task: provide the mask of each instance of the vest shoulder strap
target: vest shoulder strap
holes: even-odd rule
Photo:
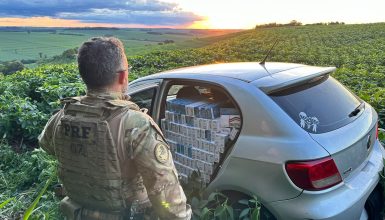
[[[61,99],[60,98],[60,102],[65,104],[68,103],[80,102],[81,101],[83,97],[82,96],[78,96],[76,97],[69,97]]]
[[[136,110],[138,111],[140,110],[139,106],[134,103],[130,101],[124,100],[110,100],[106,102],[108,104],[112,106],[119,107],[127,107],[132,110]]]

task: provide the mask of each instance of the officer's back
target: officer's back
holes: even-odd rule
[[[186,204],[186,197],[179,183],[169,148],[160,130],[154,121],[140,110],[138,106],[126,99],[125,94],[128,83],[128,65],[122,44],[117,38],[94,38],[82,44],[78,56],[79,72],[87,87],[87,95],[82,97],[74,97],[63,100],[64,108],[54,115],[49,121],[39,138],[40,145],[49,153],[56,156],[59,162],[58,173],[67,194],[60,205],[63,214],[69,219],[139,219],[145,217],[152,219],[159,217],[163,219],[190,219],[191,215],[190,206]]]

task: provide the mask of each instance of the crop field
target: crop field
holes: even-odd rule
[[[60,54],[65,50],[77,47],[84,41],[92,37],[99,36],[115,36],[119,38],[124,42],[126,49],[127,55],[136,55],[148,51],[155,50],[201,47],[207,45],[211,42],[209,37],[213,37],[237,31],[235,30],[184,30],[162,29],[71,29],[48,29],[44,31],[34,31],[34,29],[22,31],[7,31],[0,29],[0,61],[21,60],[48,58]],[[173,41],[175,43],[164,44],[165,40]]]
[[[279,41],[267,61],[300,63],[323,66],[335,66],[338,70],[332,75],[375,108],[379,115],[379,126],[385,129],[385,23],[378,24],[346,25],[327,25],[269,28],[263,28],[245,31],[224,36],[212,36],[203,40],[205,47],[193,48],[189,47],[193,42],[187,43],[185,49],[181,46],[169,49],[144,52],[128,58],[133,68],[129,80],[164,70],[186,66],[224,62],[261,61],[274,43]],[[55,170],[56,162],[40,149],[30,150],[37,147],[37,136],[53,112],[61,107],[59,98],[84,94],[85,88],[81,81],[75,64],[41,65],[34,69],[28,69],[6,76],[0,75],[0,138],[0,198],[0,219],[13,219],[29,213],[33,219],[61,219],[57,206],[59,199],[55,197],[52,188],[58,181]],[[219,219],[230,219],[232,210],[229,204],[224,203],[206,207],[207,202],[195,194],[188,184],[184,190],[195,212],[194,219],[214,219],[214,214]],[[257,219],[259,205],[256,197],[251,207],[242,218]],[[171,37],[153,34],[146,39],[156,42]],[[42,45],[51,35],[59,37],[62,35],[42,33],[43,40],[34,39]],[[122,38],[125,43],[136,40],[116,32],[114,35]],[[83,37],[87,38],[95,34],[87,32],[90,36],[72,36],[81,42]],[[385,142],[385,134],[382,130],[379,137],[381,141]],[[137,34],[142,39],[147,36]],[[216,194],[211,199],[222,195]],[[198,47],[200,43],[193,44]],[[83,34],[80,30],[77,34]],[[71,49],[72,44],[68,41]]]

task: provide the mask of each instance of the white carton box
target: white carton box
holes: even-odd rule
[[[200,122],[200,128],[206,130],[210,129],[210,120],[208,119],[201,119]]]
[[[196,145],[194,145],[195,148],[200,149],[201,144],[201,140],[199,139],[197,139],[196,142],[197,142]]]
[[[199,139],[195,138],[193,140],[192,146],[193,144],[193,147],[198,148],[198,140]]]
[[[227,128],[221,128],[219,133],[222,133],[228,135],[231,133],[231,128],[229,127]]]
[[[213,153],[209,153],[208,155],[207,162],[211,164],[215,162],[214,154]]]
[[[203,173],[204,171],[204,162],[200,160],[196,160],[196,165],[197,169]]]
[[[182,142],[182,136],[180,134],[174,133],[175,138],[175,142],[180,143]]]
[[[194,117],[196,118],[193,119],[193,123],[195,128],[199,128],[199,118]]]
[[[199,138],[204,139],[205,137],[205,130],[203,129],[198,130],[200,131],[200,135]]]
[[[203,161],[204,161],[203,154],[202,155],[202,150],[198,150],[197,153],[198,160]]]
[[[193,159],[191,161],[191,167],[194,171],[196,168],[196,161],[197,160]]]
[[[210,129],[215,132],[219,131],[220,127],[220,119],[214,119],[210,121]]]
[[[220,118],[220,123],[221,127],[231,127],[240,128],[241,124],[241,120],[240,115],[221,115]]]
[[[210,142],[206,141],[203,141],[204,146],[203,149],[204,150],[208,152],[210,151]]]
[[[196,148],[192,148],[192,157],[193,159],[197,159],[197,149]]]
[[[230,133],[229,138],[230,140],[234,140],[238,133],[238,129],[234,128],[233,127]]]
[[[192,175],[191,174],[190,168],[187,168],[186,170],[186,174],[188,177]]]
[[[185,156],[182,154],[180,154],[180,163],[183,165],[185,165]]]
[[[195,116],[194,109],[194,108],[203,104],[207,102],[201,101],[197,102],[196,102],[186,105],[186,115],[193,116]]]
[[[192,145],[192,138],[187,136],[186,139],[187,144],[185,145]]]
[[[205,168],[205,173],[211,175],[212,175],[213,171],[213,165],[210,163],[206,163],[204,164]]]
[[[187,136],[192,137],[193,137],[194,133],[193,127],[187,126],[186,124],[187,130],[186,129],[187,133]]]
[[[180,125],[179,130],[180,128],[180,132],[178,132],[182,135],[185,135],[186,130],[186,126],[184,125]]]
[[[215,153],[215,149],[217,148],[215,144],[215,142],[211,143],[210,142],[209,151],[211,153]]]
[[[216,133],[215,136],[215,143],[220,149],[224,149],[225,145],[227,141],[228,135],[221,133]]]
[[[174,119],[174,113],[173,112],[169,112],[169,120],[170,122],[174,122],[175,117]]]
[[[214,162],[218,163],[220,160],[220,154],[219,153],[217,154],[218,153],[214,154]]]
[[[188,151],[189,145],[185,145],[184,148],[184,155],[187,156],[188,156]],[[187,157],[186,159],[188,159]]]
[[[177,151],[175,154],[175,159],[180,165],[181,163],[181,157],[179,153]]]

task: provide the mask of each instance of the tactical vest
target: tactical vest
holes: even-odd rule
[[[55,131],[55,152],[59,162],[58,173],[69,197],[86,208],[97,209],[103,211],[122,211],[131,205],[127,204],[126,191],[129,190],[128,182],[122,179],[122,170],[120,165],[118,151],[110,130],[109,121],[115,117],[122,117],[130,108],[130,101],[125,105],[108,107],[108,105],[95,107],[95,106],[83,104],[77,100],[72,99],[65,104],[64,113]]]

